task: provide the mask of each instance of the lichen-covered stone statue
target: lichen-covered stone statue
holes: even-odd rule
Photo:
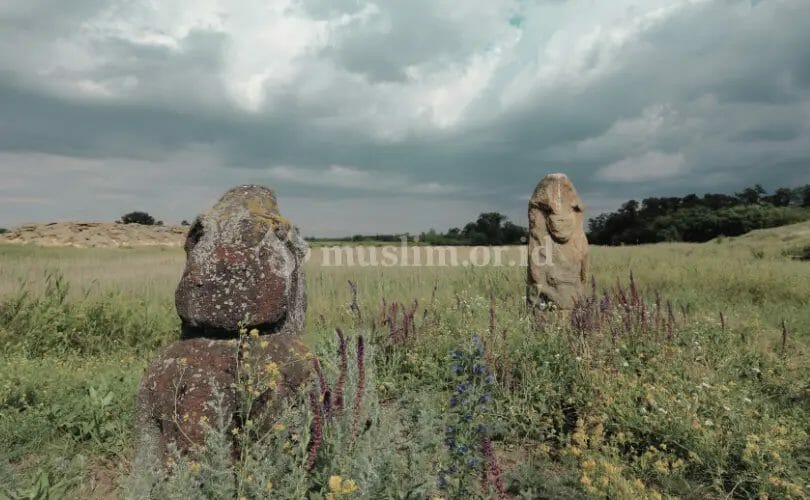
[[[302,330],[306,307],[305,279],[302,268],[307,246],[295,227],[280,214],[273,190],[260,186],[246,185],[231,189],[206,213],[198,217],[189,231],[185,245],[187,260],[184,272],[176,292],[176,307],[182,321],[183,338],[206,337],[234,337],[239,328],[239,324],[247,318],[246,328],[257,328],[263,333],[298,333]]]
[[[215,427],[222,418],[229,430],[242,424],[241,419],[249,418],[256,423],[256,432],[263,433],[269,429],[283,399],[305,383],[309,379],[311,354],[298,337],[287,335],[269,335],[257,337],[246,336],[239,340],[216,340],[200,338],[176,341],[163,349],[147,369],[137,395],[137,414],[136,419],[137,455],[140,460],[153,461],[167,458],[172,447],[181,453],[197,450],[204,445],[207,432]],[[240,393],[243,398],[252,396],[250,415],[241,414],[245,409],[244,401],[240,402]],[[254,394],[239,392],[249,386]]]
[[[272,422],[283,398],[304,385],[310,374],[310,353],[299,337],[303,329],[306,301],[303,263],[307,247],[295,228],[279,212],[274,193],[266,187],[247,185],[230,189],[211,210],[197,218],[189,231],[185,245],[187,263],[176,293],[176,307],[182,322],[181,338],[163,349],[146,371],[137,396],[136,436],[136,466],[150,469],[161,456],[164,460],[173,448],[182,453],[192,452],[202,446],[207,432],[220,421],[231,427],[242,425],[239,420],[248,418],[258,424]],[[244,398],[249,398],[250,415],[244,415]]]
[[[529,202],[528,212],[529,220],[527,299],[529,307],[536,312],[553,309],[562,310],[572,310],[577,299],[583,294],[588,272],[588,244],[584,229],[584,206],[573,185],[565,174],[556,173],[545,176],[537,186]]]

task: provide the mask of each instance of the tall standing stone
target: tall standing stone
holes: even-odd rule
[[[198,217],[190,229],[185,244],[187,259],[185,270],[176,291],[176,307],[182,321],[183,338],[206,337],[233,337],[238,331],[240,322],[247,320],[246,328],[257,328],[263,333],[298,333],[302,330],[306,307],[305,283],[303,265],[307,245],[287,219],[280,214],[273,190],[260,186],[246,185],[234,188],[225,193],[210,211]]]
[[[527,304],[535,311],[544,311],[550,309],[571,310],[578,298],[583,294],[588,272],[588,244],[584,229],[584,206],[573,185],[565,174],[556,173],[545,176],[536,187],[528,205],[529,226],[527,292]]]

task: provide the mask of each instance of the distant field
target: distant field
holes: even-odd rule
[[[394,267],[324,266],[324,247],[315,248],[306,266],[309,302],[306,339],[320,351],[336,326],[369,334],[370,322],[381,318],[382,302],[418,303],[419,340],[405,355],[379,363],[378,391],[395,407],[412,400],[433,401],[440,422],[447,393],[441,381],[447,351],[475,334],[488,331],[490,292],[504,340],[498,359],[512,359],[523,382],[518,388],[495,395],[500,433],[497,447],[515,496],[524,498],[597,495],[588,484],[592,458],[598,470],[619,471],[603,480],[614,498],[631,498],[636,494],[710,498],[768,492],[775,498],[806,488],[798,479],[809,458],[806,449],[810,411],[807,349],[810,342],[810,263],[789,258],[790,251],[810,244],[810,222],[702,244],[664,244],[634,247],[591,247],[591,265],[598,289],[626,282],[631,272],[647,300],[656,292],[673,303],[680,334],[672,349],[658,349],[661,338],[642,340],[641,358],[627,358],[632,342],[599,354],[601,348],[582,338],[582,348],[552,340],[568,326],[538,336],[522,315],[525,269],[520,266]],[[0,451],[0,484],[16,484],[14,492],[32,493],[44,479],[52,496],[110,497],[119,494],[131,467],[133,396],[142,371],[159,346],[176,339],[178,325],[172,297],[184,263],[184,252],[178,248],[84,249],[0,245],[0,396],[0,450],[5,450],[6,469]],[[637,413],[638,397],[664,398],[668,405],[701,384],[730,388],[724,393],[691,396],[693,405],[665,422]],[[575,448],[576,430],[562,416],[574,406],[583,422],[603,422],[605,447]],[[630,445],[615,441],[626,434],[636,434],[640,451],[653,444],[671,469],[665,474],[620,452]],[[767,460],[739,465],[748,434],[772,440],[758,445],[780,450],[784,464],[778,469]],[[625,356],[634,372],[602,366],[600,355]],[[661,443],[680,442],[701,458],[660,449]],[[356,284],[362,320],[352,314],[349,279]],[[790,357],[781,362],[782,320],[788,327]],[[88,392],[90,388],[113,395],[112,403],[103,407]],[[738,378],[752,367],[769,374],[761,381]],[[549,359],[569,360],[569,368],[544,371]],[[520,248],[503,249],[504,263],[519,261]],[[459,262],[470,260],[470,248],[458,248]],[[434,248],[410,248],[424,259]],[[406,479],[390,483],[410,492]],[[577,369],[577,363],[592,356],[593,364]],[[783,482],[780,487],[768,483],[769,474]],[[790,440],[773,429],[790,428]],[[723,407],[741,408],[725,417]],[[430,493],[434,479],[428,478],[424,491]],[[676,459],[688,463],[676,473]],[[434,445],[441,449],[441,430]],[[431,460],[444,460],[439,450]]]
[[[795,325],[798,331],[810,331],[810,264],[791,259],[785,253],[810,244],[810,222],[780,228],[756,231],[737,238],[727,238],[704,244],[661,244],[630,247],[591,247],[591,270],[599,287],[612,286],[617,279],[626,280],[632,270],[641,286],[661,293],[702,314],[715,317],[722,311],[732,320],[738,317],[741,323],[761,325],[765,332],[773,332],[783,319]],[[369,266],[368,248],[362,245],[354,256],[354,265],[348,267],[345,255],[341,256],[343,267],[339,266],[333,252],[321,246],[314,248],[307,264],[310,322],[318,318],[336,319],[336,306],[349,304],[348,280],[357,281],[360,301],[368,305],[381,303],[382,299],[429,298],[436,282],[438,299],[450,300],[459,287],[472,282],[483,286],[492,282],[512,303],[522,302],[525,268],[518,265],[520,254],[518,247],[502,247],[502,267],[460,265],[470,260],[470,247],[442,247],[456,250],[458,267],[440,266],[436,257],[433,267],[413,266],[415,251],[423,264],[435,247],[409,247],[407,266],[400,266],[403,253],[396,245],[397,265],[391,267]],[[42,289],[46,273],[58,271],[71,286],[73,297],[87,291],[91,296],[110,292],[165,307],[172,306],[174,290],[182,272],[184,253],[180,248],[82,249],[0,245],[0,296],[14,293],[24,281],[30,289]]]

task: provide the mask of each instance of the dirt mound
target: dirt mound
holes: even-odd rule
[[[59,222],[43,224],[28,224],[20,226],[0,236],[0,243],[29,244],[44,246],[101,247],[169,246],[176,247],[182,246],[188,228],[181,226],[149,226],[137,224],[127,224],[84,222]]]

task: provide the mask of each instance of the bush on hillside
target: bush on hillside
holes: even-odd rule
[[[155,225],[156,222],[154,218],[145,212],[139,211],[135,211],[126,214],[122,216],[120,222],[124,224],[133,224],[131,223],[146,225]]]

